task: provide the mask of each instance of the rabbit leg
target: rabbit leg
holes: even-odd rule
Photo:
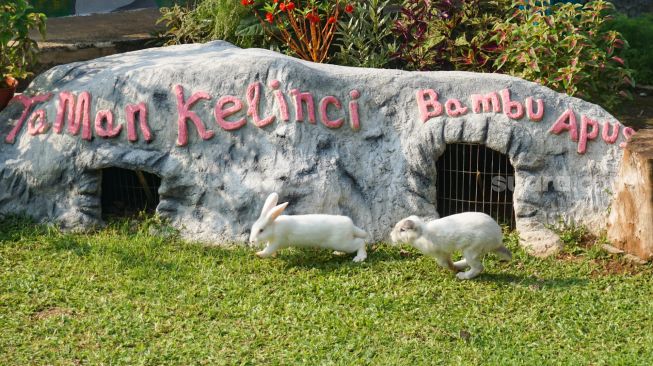
[[[356,262],[360,262],[364,261],[367,257],[366,248],[366,244],[364,240],[359,238],[358,239],[354,239],[354,243],[359,245],[358,246],[357,254],[352,261]]]
[[[260,251],[256,252],[256,255],[260,258],[267,258],[275,254],[275,253],[279,246],[277,243],[269,243],[266,247],[266,248]]]
[[[483,264],[482,266],[481,256],[476,253],[465,252],[464,257],[466,261],[470,268],[468,271],[462,272],[456,274],[457,278],[462,280],[471,279],[479,275],[484,269]]]
[[[464,258],[460,260],[453,263],[453,266],[457,269],[455,270],[461,271],[465,270],[468,266],[467,262]]]
[[[454,265],[451,260],[450,256],[447,254],[439,254],[435,256],[435,257],[439,265],[444,268],[448,269],[455,273],[459,271],[457,269]]]

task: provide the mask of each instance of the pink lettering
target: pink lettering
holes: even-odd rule
[[[54,131],[57,133],[61,133],[63,128],[64,123],[64,119],[67,113],[68,125],[68,130],[70,134],[75,135],[79,132],[80,125],[76,124],[74,120],[74,116],[75,96],[69,92],[64,91],[59,94],[59,104],[58,104],[56,117],[54,125]]]
[[[602,138],[606,143],[610,144],[614,144],[618,138],[619,135],[620,125],[621,124],[617,123],[612,124],[607,121],[603,123],[602,134]],[[611,126],[612,128],[612,132],[609,131]]]
[[[438,94],[434,90],[430,89],[423,90],[418,90],[416,97],[420,114],[420,118],[423,123],[427,122],[431,118],[439,116],[442,114],[443,110],[442,104],[438,100]],[[430,99],[425,99],[427,95]]]
[[[359,131],[360,129],[359,112],[359,108],[357,100],[360,96],[360,92],[357,90],[351,90],[349,94],[352,99],[349,103],[350,121],[350,126],[353,131]]]
[[[578,139],[577,125],[575,113],[571,109],[567,109],[556,121],[553,125],[548,132],[552,133],[557,135],[564,131],[569,131],[570,135],[572,141],[576,142]]]
[[[303,109],[302,102],[306,103],[308,111],[309,116],[308,117],[310,123],[315,124],[316,120],[314,108],[314,102],[312,94],[310,92],[306,92],[302,93],[297,89],[292,89],[290,94],[294,96],[296,121],[300,122],[304,122],[304,113]]]
[[[335,120],[330,120],[327,113],[328,106],[332,104],[337,108],[335,109],[341,110],[342,108],[341,102],[334,96],[326,96],[321,100],[320,105],[320,115],[322,123],[329,128],[340,128],[344,122],[344,118],[339,118]]]
[[[198,100],[203,99],[209,100],[211,99],[210,95],[204,92],[196,92],[190,97],[188,101],[184,102],[184,91],[182,85],[176,85],[174,88],[177,98],[178,114],[178,133],[177,146],[185,146],[188,142],[188,134],[186,120],[189,119],[193,122],[200,136],[204,140],[211,139],[214,135],[213,131],[206,129],[203,123],[199,117],[195,112],[190,111],[190,109]]]
[[[95,131],[98,136],[105,138],[112,138],[118,135],[122,129],[122,125],[115,126],[113,125],[114,119],[113,113],[109,110],[101,110],[97,112],[95,120]],[[106,127],[103,126],[103,121],[107,120],[106,121]]]
[[[89,141],[92,139],[92,135],[90,121],[90,104],[91,96],[89,92],[85,91],[80,93],[77,100],[75,111],[75,115],[74,120],[78,131],[80,124],[82,127],[82,139]]]
[[[510,90],[506,88],[500,91],[502,99],[503,105],[503,110],[507,117],[512,119],[517,120],[521,119],[524,115],[524,107],[517,101],[512,101],[510,97]]]
[[[46,113],[44,109],[39,109],[34,112],[30,117],[28,121],[28,133],[33,136],[46,132],[49,126],[46,119]],[[39,125],[36,128],[35,126],[36,119],[39,121]]]
[[[138,140],[135,123],[136,115],[137,113],[139,117],[139,124],[143,137],[146,142],[150,142],[152,139],[151,132],[148,125],[147,120],[147,105],[143,102],[136,105],[132,104],[127,105],[125,109],[127,123],[128,141],[134,142]]]
[[[587,141],[595,139],[598,136],[599,130],[598,122],[587,117],[583,115],[581,117],[581,126],[580,135],[579,139],[577,152],[580,154],[585,154],[586,150]],[[591,126],[591,131],[587,131],[589,126]]]
[[[273,115],[263,119],[260,119],[258,112],[258,105],[260,101],[260,82],[256,82],[249,85],[246,92],[247,102],[249,106],[248,108],[247,115],[251,116],[255,125],[261,128],[273,123],[276,117]]]
[[[492,111],[496,113],[501,113],[501,107],[497,93],[493,92],[485,95],[475,94],[471,95],[472,104],[472,108],[474,113],[481,113],[481,105],[482,107],[482,111],[485,113]]]
[[[218,101],[214,109],[214,114],[217,124],[222,128],[227,131],[231,131],[239,129],[246,124],[246,120],[244,117],[236,121],[231,122],[226,120],[226,117],[230,116],[239,111],[243,108],[243,103],[237,98],[233,96],[222,96]],[[226,108],[223,107],[227,104],[233,104],[233,106]]]
[[[462,103],[457,99],[448,99],[445,103],[445,109],[447,114],[452,117],[458,117],[458,116],[466,114],[468,112],[468,108],[462,105]]]
[[[628,141],[630,141],[632,137],[636,132],[633,128],[629,127],[625,127],[622,133],[626,141],[621,143],[620,146],[622,148],[626,147]]]
[[[18,133],[21,129],[31,109],[35,104],[44,102],[48,100],[53,96],[50,92],[46,94],[40,94],[30,98],[22,94],[20,95],[14,96],[10,102],[17,101],[23,104],[23,111],[16,124],[5,139],[5,142],[9,144],[13,144]]]
[[[276,90],[280,87],[280,82],[277,80],[272,80],[269,85],[274,91],[273,93],[279,106],[281,114],[281,119],[286,122],[289,121],[289,114],[288,107],[287,103],[283,94],[280,90]]]
[[[526,107],[526,112],[529,119],[534,122],[538,122],[542,120],[544,115],[544,103],[542,99],[537,99],[536,104],[537,102],[537,113],[534,112],[533,103],[534,99],[531,97],[527,97],[525,101]]]

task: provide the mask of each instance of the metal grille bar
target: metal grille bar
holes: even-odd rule
[[[145,172],[111,167],[102,170],[102,182],[101,193],[102,215],[103,219],[111,217],[126,217],[133,216],[142,211],[150,213],[154,212],[159,202],[159,197],[158,190],[162,180],[156,175]]]
[[[491,216],[501,224],[514,228],[515,224],[513,205],[514,170],[507,156],[491,149],[481,144],[458,143],[448,144],[444,154],[437,160],[436,167],[438,176],[437,183],[437,207],[441,217],[468,211],[484,212]]]

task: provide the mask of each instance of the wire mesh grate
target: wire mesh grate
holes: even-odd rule
[[[103,218],[114,217],[126,217],[133,216],[142,211],[150,213],[154,212],[159,202],[159,197],[158,190],[162,180],[156,175],[145,172],[111,167],[102,170],[102,184],[101,193],[102,214]]]
[[[438,159],[436,166],[438,177],[437,203],[438,211],[441,217],[468,211],[485,212],[501,224],[514,228],[515,222],[513,206],[514,169],[506,155],[488,148],[483,144],[461,143],[448,144],[444,154]]]

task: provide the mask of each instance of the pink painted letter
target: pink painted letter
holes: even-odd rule
[[[48,129],[49,125],[46,119],[46,113],[44,109],[39,109],[34,112],[30,117],[28,121],[28,133],[32,135],[32,136],[45,133],[44,132]],[[39,122],[38,127],[34,125],[36,120],[40,121]]]
[[[326,126],[330,128],[337,128],[341,127],[344,121],[344,118],[339,118],[335,120],[330,120],[327,113],[328,106],[331,104],[335,106],[339,110],[343,109],[341,103],[335,96],[326,96],[321,100],[320,105],[320,115],[322,123]]]
[[[510,90],[506,88],[500,91],[502,99],[503,105],[503,110],[507,117],[512,119],[517,120],[521,119],[524,115],[524,107],[517,101],[512,101],[510,97]]]
[[[211,98],[206,92],[196,92],[184,103],[184,91],[182,85],[176,85],[174,88],[177,98],[178,114],[178,133],[177,146],[185,146],[188,142],[188,134],[186,120],[189,119],[193,122],[200,136],[204,140],[208,140],[214,136],[214,132],[210,130],[205,129],[204,124],[196,113],[189,110],[199,99],[203,99],[210,100]]]
[[[65,91],[59,93],[59,104],[58,104],[56,117],[53,129],[57,133],[61,133],[63,128],[64,123],[64,119],[67,113],[68,126],[68,130],[70,134],[75,135],[79,132],[80,125],[75,122],[74,117],[75,97],[72,93]]]
[[[249,106],[248,109],[247,114],[252,117],[254,124],[258,127],[264,127],[274,122],[276,117],[273,115],[265,118],[261,120],[258,113],[258,105],[260,101],[260,82],[254,82],[249,85],[246,92],[247,102]]]
[[[35,104],[43,102],[49,100],[52,96],[51,92],[46,94],[40,94],[35,96],[31,98],[26,96],[23,94],[13,97],[11,101],[15,100],[23,104],[23,111],[21,115],[17,121],[15,126],[10,132],[5,139],[5,142],[9,144],[13,144],[18,133],[21,129],[31,109]]]
[[[544,115],[544,103],[542,99],[537,99],[536,104],[537,102],[537,113],[534,112],[533,99],[532,97],[527,97],[525,101],[526,107],[526,112],[529,119],[534,122],[538,122],[542,120]]]
[[[85,91],[80,93],[75,107],[75,124],[79,130],[80,123],[82,127],[82,138],[89,141],[92,139],[92,134],[90,122],[90,104],[91,96],[89,92]]]
[[[294,96],[296,121],[300,122],[304,121],[304,113],[303,109],[302,102],[305,102],[307,106],[309,115],[308,117],[310,123],[315,124],[316,120],[314,108],[314,100],[312,94],[308,92],[301,93],[298,89],[292,89],[290,93]]]
[[[143,102],[136,105],[132,104],[127,105],[125,109],[127,123],[128,141],[134,142],[138,140],[135,123],[136,113],[139,117],[139,125],[144,139],[149,143],[152,139],[151,132],[148,125],[147,120],[147,105]]]
[[[593,140],[598,136],[599,130],[598,122],[587,117],[583,115],[581,117],[581,126],[580,135],[578,143],[578,147],[577,152],[580,154],[584,154],[586,151],[586,145],[588,140]],[[588,131],[588,129],[591,125],[591,131]]]
[[[462,103],[457,99],[448,99],[445,103],[445,109],[447,114],[452,117],[458,117],[458,116],[466,114],[468,112],[468,108],[462,105]]]
[[[618,138],[620,128],[620,124],[616,123],[612,124],[607,121],[603,123],[602,134],[602,138],[606,143],[610,144],[614,144]],[[609,130],[611,126],[612,127],[612,131],[610,134]]]
[[[217,124],[222,128],[227,131],[231,131],[239,129],[246,124],[246,120],[244,117],[238,120],[231,122],[226,120],[225,118],[234,114],[239,111],[243,108],[243,103],[237,98],[233,96],[222,96],[218,101],[214,109],[214,114]],[[234,105],[225,109],[224,106],[230,103]]]
[[[98,136],[105,138],[112,138],[118,135],[122,129],[122,125],[114,126],[113,124],[114,120],[113,113],[109,110],[101,110],[97,112],[95,120],[95,131]],[[103,125],[104,120],[106,120],[106,129]]]
[[[472,108],[474,113],[481,113],[481,106],[484,113],[490,112],[492,110],[496,113],[501,113],[501,106],[499,102],[499,96],[494,92],[485,95],[475,94],[471,95],[472,104]]]
[[[420,118],[423,123],[427,122],[431,118],[439,116],[442,114],[443,110],[442,104],[438,100],[438,94],[434,90],[430,89],[426,89],[424,90],[418,90],[416,93],[416,97],[420,114]],[[427,101],[426,96],[428,95],[429,99]]]
[[[578,141],[578,135],[576,117],[574,111],[568,108],[556,121],[553,125],[548,132],[552,133],[557,135],[564,131],[569,131],[571,140],[575,142]]]

